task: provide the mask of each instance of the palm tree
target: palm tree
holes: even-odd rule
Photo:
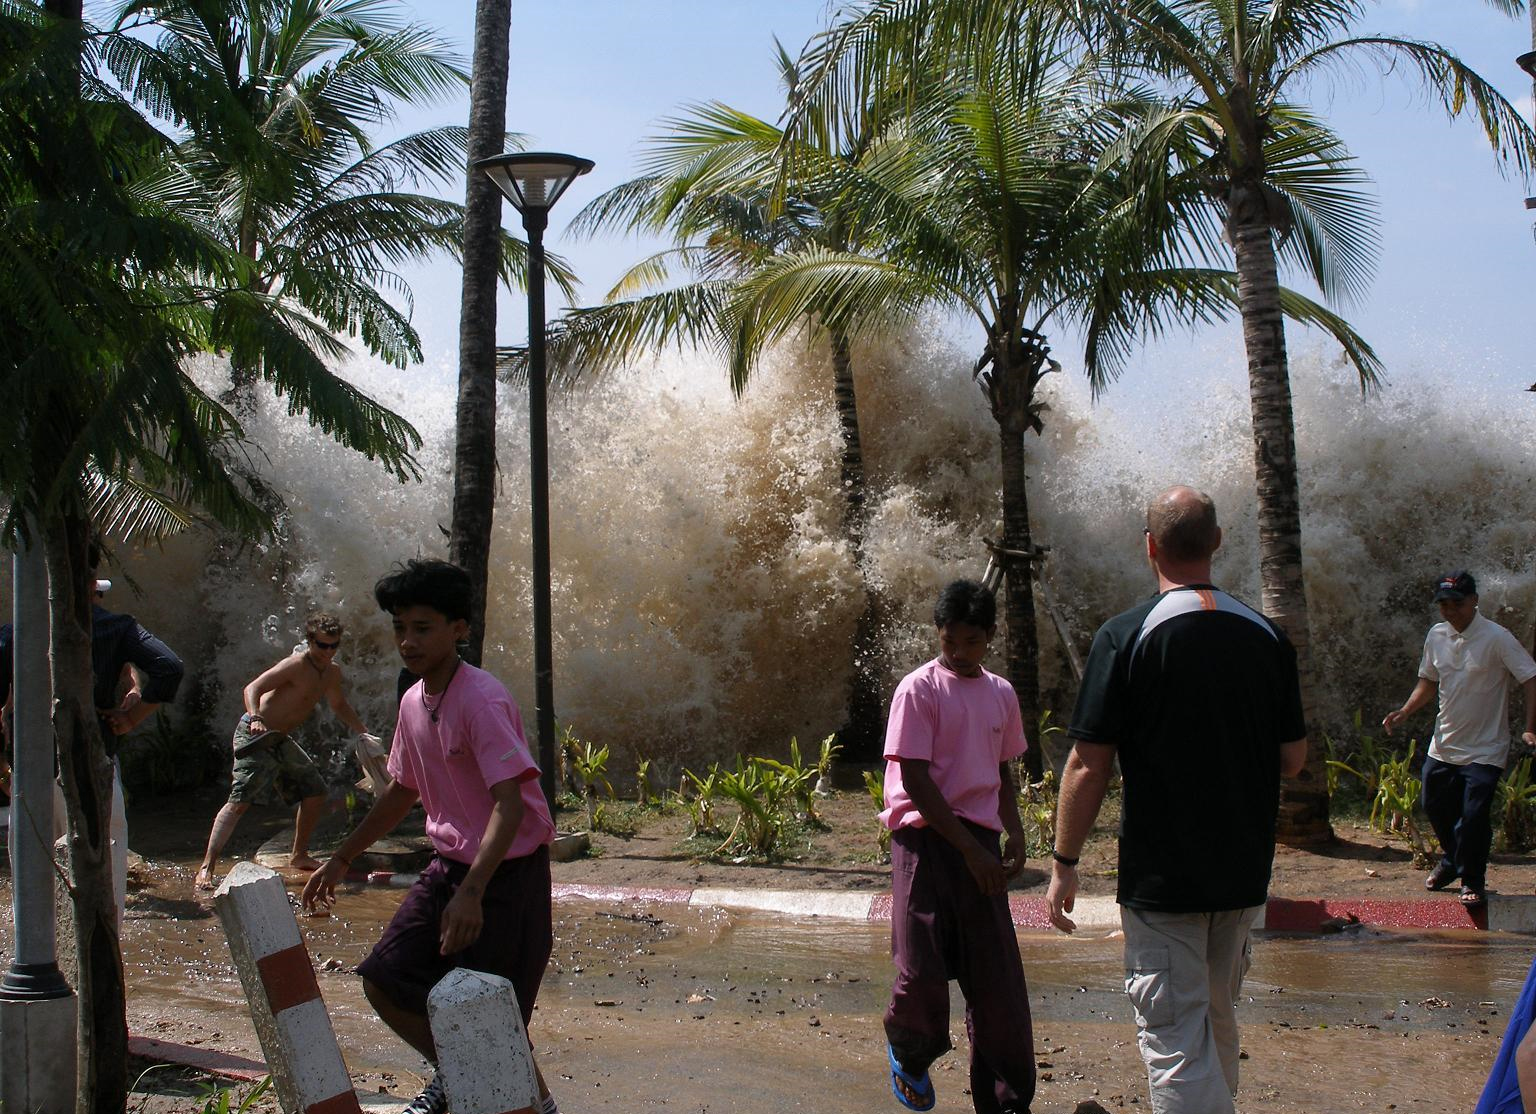
[[[465,660],[480,665],[485,631],[485,611],[497,476],[496,447],[496,257],[492,247],[499,232],[502,195],[489,177],[470,170],[466,184],[460,330],[460,366],[455,432],[453,505],[450,532],[450,558],[469,572],[475,593]],[[477,0],[469,132],[469,157],[472,162],[502,153],[506,118],[511,0]]]
[[[128,1087],[124,990],[106,838],[111,774],[92,706],[87,548],[91,487],[148,492],[165,483],[172,498],[142,498],[139,507],[170,514],[172,499],[188,499],[228,529],[270,532],[271,520],[217,450],[218,441],[239,436],[238,421],[188,376],[182,362],[192,353],[223,352],[253,368],[325,434],[380,461],[402,481],[420,476],[411,452],[420,442],[411,426],[334,376],[326,367],[346,351],[318,318],[258,287],[258,265],[165,201],[162,172],[169,146],[99,74],[106,54],[129,48],[82,24],[79,1],[59,0],[47,8],[7,5],[0,19],[0,209],[0,294],[12,308],[0,330],[0,489],[8,507],[0,528],[5,544],[40,543],[48,566],[55,743],[68,814],[71,893],[75,912],[79,1041],[78,1110],[122,1111]]]
[[[1087,39],[1097,57],[1128,80],[1144,81],[1156,89],[1165,107],[1146,118],[1131,147],[1149,187],[1149,202],[1175,204],[1197,221],[1200,245],[1207,257],[1232,250],[1249,372],[1259,526],[1262,609],[1285,629],[1300,656],[1305,704],[1311,712],[1310,628],[1304,590],[1298,467],[1279,279],[1280,264],[1307,274],[1331,302],[1349,301],[1364,292],[1376,246],[1374,208],[1362,191],[1363,177],[1338,136],[1296,99],[1308,82],[1340,66],[1376,65],[1382,73],[1412,73],[1451,119],[1474,112],[1500,162],[1527,174],[1536,155],[1536,132],[1498,91],[1441,45],[1385,35],[1356,35],[1354,29],[1370,5],[1362,0],[1125,0],[1101,9]],[[1321,751],[1315,747],[1304,772],[1286,788],[1280,823],[1281,839],[1298,846],[1332,840]],[[1509,15],[1521,9],[1518,0],[1488,0]],[[1362,390],[1376,381],[1361,367]]]
[[[621,278],[602,305],[569,311],[552,331],[550,349],[554,370],[566,376],[620,364],[654,348],[674,344],[712,348],[726,361],[733,391],[743,390],[766,347],[805,326],[824,336],[831,355],[834,397],[841,433],[842,530],[861,569],[867,517],[867,487],[860,439],[851,340],[846,327],[828,325],[814,309],[765,329],[739,298],[753,274],[785,253],[814,246],[842,253],[860,247],[865,228],[838,206],[843,184],[879,147],[873,115],[846,115],[802,145],[792,178],[784,175],[785,134],[773,124],[718,102],[700,105],[664,122],[665,132],[648,143],[641,176],[598,197],[577,216],[572,227],[585,236],[612,229],[670,235],[675,245],[636,264]],[[883,714],[880,690],[880,599],[867,587],[853,645],[854,670],[840,742],[848,758],[878,758]],[[791,103],[796,96],[799,74],[795,61],[779,46],[778,63]],[[507,361],[513,374],[523,374],[515,356]]]
[[[275,294],[303,307],[335,334],[359,337],[370,352],[400,367],[421,358],[419,339],[409,320],[410,292],[395,270],[406,261],[439,251],[458,254],[462,228],[462,207],[409,188],[453,179],[464,170],[466,130],[448,127],[423,131],[375,148],[369,133],[394,119],[397,104],[425,103],[448,94],[467,80],[455,55],[433,32],[398,19],[398,0],[315,0],[275,3],[258,0],[128,0],[117,16],[118,31],[159,30],[152,46],[141,35],[116,34],[104,55],[114,74],[138,102],[186,130],[162,185],[184,211],[194,209],[219,239],[257,264],[249,281],[255,293]],[[236,364],[236,398],[246,404],[256,369]],[[504,244],[508,271],[518,264],[511,240]]]
[[[1037,558],[1027,502],[1025,432],[1042,428],[1039,382],[1056,367],[1044,334],[1049,325],[1077,324],[1084,332],[1086,372],[1098,390],[1114,377],[1132,341],[1173,321],[1196,322],[1222,317],[1236,305],[1237,282],[1231,273],[1193,267],[1181,235],[1189,216],[1181,206],[1154,205],[1123,155],[1124,137],[1151,107],[1140,91],[1115,89],[1063,51],[1063,24],[1041,5],[1013,5],[1005,26],[987,5],[918,2],[873,4],[822,35],[808,52],[809,90],[787,128],[790,135],[872,91],[909,104],[909,147],[904,155],[892,150],[851,203],[878,217],[889,244],[878,259],[811,253],[781,260],[758,280],[764,316],[797,312],[805,305],[857,307],[864,324],[879,320],[875,304],[903,312],[930,302],[976,317],[987,338],[973,372],[999,425],[1004,533],[1000,549],[1009,563],[1005,606],[1007,670],[1027,725],[1039,722],[1038,635],[1029,565]],[[1376,357],[1340,319],[1305,298],[1283,291],[1282,312],[1324,327],[1339,339],[1363,376],[1376,375]],[[1040,774],[1038,747],[1029,773]]]

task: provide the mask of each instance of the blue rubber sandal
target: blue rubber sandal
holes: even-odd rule
[[[926,1072],[919,1079],[904,1071],[895,1056],[893,1049],[888,1044],[888,1058],[891,1075],[892,1091],[897,1100],[910,1110],[922,1112],[931,1110],[935,1106],[936,1096],[931,1079]],[[908,1097],[908,1092],[918,1097],[914,1100]]]

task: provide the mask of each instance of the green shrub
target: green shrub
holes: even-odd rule
[[[878,847],[883,854],[889,854],[891,843],[891,832],[879,818],[879,813],[884,811],[884,774],[880,771],[864,771],[863,778],[866,790],[875,805],[878,830]]]

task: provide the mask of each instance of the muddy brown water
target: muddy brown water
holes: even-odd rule
[[[880,1017],[890,985],[886,925],[784,918],[727,911],[581,902],[557,907],[556,948],[531,1029],[541,1063],[568,1114],[607,1108],[721,1112],[896,1110],[886,1082]],[[1536,946],[1529,938],[1464,934],[1413,935],[1362,930],[1323,938],[1260,936],[1240,1011],[1245,1054],[1240,1111],[1471,1110]],[[260,1053],[218,919],[191,896],[191,866],[161,863],[141,869],[123,937],[133,1031],[259,1057]],[[1129,1009],[1122,992],[1118,939],[1025,933],[1020,938],[1035,1016],[1041,1079],[1036,1111],[1068,1111],[1091,1096],[1111,1109],[1148,1109]],[[376,1022],[352,973],[399,901],[401,891],[357,886],[342,893],[333,917],[300,919],[342,1049],[361,1086],[408,1094],[419,1086],[423,1063]],[[967,1111],[962,1002],[956,994],[951,1027],[958,1050],[934,1067],[940,1111]]]

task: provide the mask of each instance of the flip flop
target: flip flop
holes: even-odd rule
[[[888,1044],[888,1056],[893,1094],[901,1104],[911,1110],[920,1112],[930,1110],[935,1106],[936,1096],[931,1079],[926,1071],[920,1079],[905,1072],[897,1059],[893,1050]],[[909,1098],[907,1091],[916,1096],[916,1100]]]
[[[1442,891],[1458,878],[1454,868],[1441,864],[1434,869],[1426,878],[1424,884],[1427,891]]]
[[[1477,909],[1483,907],[1486,902],[1486,896],[1484,892],[1465,886],[1460,889],[1459,899],[1464,908]]]

